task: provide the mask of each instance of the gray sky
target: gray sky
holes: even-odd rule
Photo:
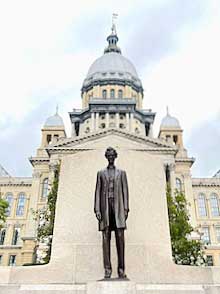
[[[0,17],[0,34],[1,38],[0,57],[0,162],[10,174],[22,176],[31,175],[31,167],[27,159],[34,154],[41,141],[40,130],[47,117],[55,113],[56,104],[59,104],[59,113],[64,119],[67,131],[70,136],[70,126],[68,111],[81,107],[80,89],[89,67],[95,59],[102,55],[111,26],[111,13],[118,12],[117,29],[122,53],[133,62],[142,81],[145,91],[144,108],[150,108],[157,113],[153,135],[157,136],[160,123],[169,105],[170,114],[178,118],[184,131],[184,141],[190,155],[197,158],[192,171],[194,176],[212,176],[220,167],[218,148],[220,137],[219,125],[220,119],[220,85],[219,81],[220,71],[220,0],[169,0],[129,1],[72,1],[42,0],[12,1],[1,2]]]

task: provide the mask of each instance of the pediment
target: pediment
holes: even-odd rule
[[[61,151],[65,152],[77,150],[84,150],[103,149],[109,146],[111,146],[117,149],[117,148],[129,150],[142,150],[160,152],[176,153],[177,149],[174,147],[159,139],[155,139],[130,133],[122,130],[112,129],[107,130],[89,134],[89,135],[65,139],[47,148],[48,153],[52,153]]]

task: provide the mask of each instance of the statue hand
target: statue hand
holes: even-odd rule
[[[128,211],[126,209],[124,212],[125,216],[125,220],[127,220],[128,216]]]
[[[96,218],[99,220],[97,221],[101,221],[101,213],[100,212],[96,212]]]

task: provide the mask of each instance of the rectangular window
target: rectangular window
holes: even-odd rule
[[[215,226],[216,238],[217,242],[220,243],[220,226],[216,227]]]
[[[213,256],[211,255],[207,255],[207,265],[209,266],[213,266],[214,265],[213,262]]]
[[[201,239],[203,242],[203,243],[208,244],[210,244],[210,238],[209,227],[203,227],[201,231],[202,234]]]
[[[9,257],[9,261],[8,265],[11,266],[15,266],[16,264],[16,255],[10,255]]]
[[[205,195],[201,194],[200,194],[197,201],[198,201],[198,212],[200,217],[206,217],[207,215],[206,204]]]
[[[8,216],[10,216],[12,208],[13,202],[13,197],[12,193],[8,193],[6,196],[5,200],[8,202],[8,206],[6,214]]]
[[[171,142],[171,136],[170,135],[166,135],[166,140],[167,142]]]
[[[210,199],[211,213],[213,217],[218,217],[220,216],[219,205],[219,201],[216,195],[214,194],[213,194]]]
[[[0,266],[2,263],[2,255],[0,255]]]
[[[49,133],[49,135],[47,135],[47,144],[50,144],[52,139],[52,137]]]
[[[4,245],[4,242],[6,233],[6,229],[1,229],[0,232],[0,245]]]
[[[25,201],[26,199],[24,194],[22,193],[21,192],[18,198],[18,200],[16,212],[16,216],[22,216],[24,215]]]

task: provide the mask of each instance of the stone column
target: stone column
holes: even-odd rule
[[[116,128],[119,128],[119,113],[116,113]]]
[[[131,111],[130,116],[130,131],[133,132],[134,132],[134,115]]]
[[[95,119],[95,130],[98,131],[99,129],[99,114],[97,111]]]
[[[152,137],[153,137],[153,124],[151,122],[149,129],[149,135],[147,136]]]
[[[34,262],[35,262],[35,254],[36,242],[36,238],[32,237],[24,237],[26,238],[22,238],[23,242],[22,252],[21,261],[21,265],[26,264],[30,264]]]
[[[129,113],[126,113],[126,130],[129,131],[130,129],[130,124]]]
[[[170,173],[170,182],[172,195],[174,195],[174,194],[176,187],[175,172],[175,165],[176,164],[172,163],[169,165]]]
[[[109,128],[109,113],[107,111],[106,116],[106,128]]]
[[[39,194],[39,190],[41,186],[41,171],[37,170],[34,170],[33,175],[32,187],[31,192],[31,196],[29,202],[29,206],[26,224],[25,230],[24,234],[22,238],[23,242],[22,255],[22,263],[33,263],[34,249],[36,245],[37,237],[37,221],[33,218],[32,208],[35,212],[37,209],[38,200]]]
[[[76,136],[75,127],[75,123],[72,123],[72,137],[75,137]]]
[[[95,129],[95,114],[93,111],[91,114],[91,131],[94,131]]]

